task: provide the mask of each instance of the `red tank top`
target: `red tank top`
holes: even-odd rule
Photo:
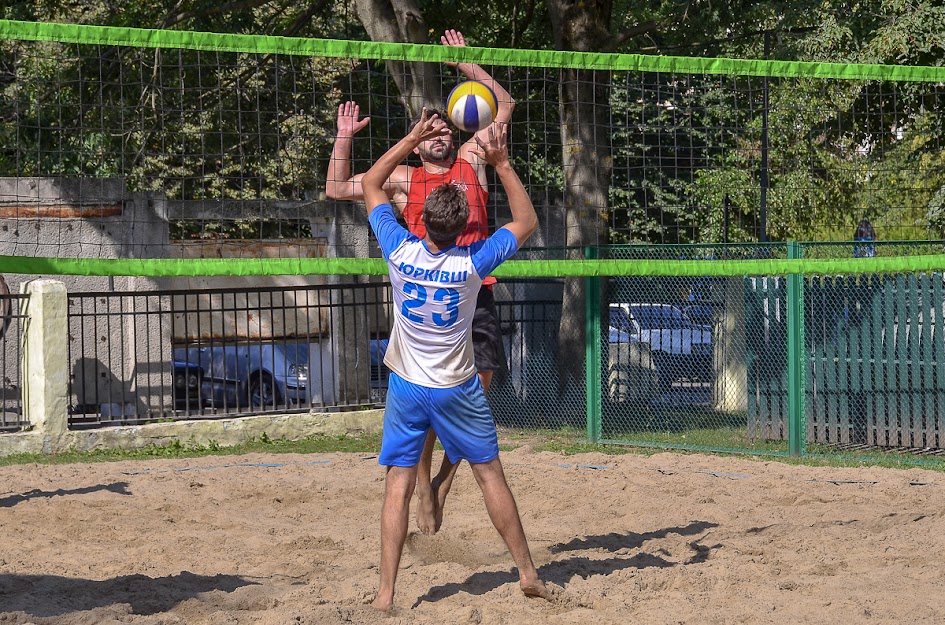
[[[488,238],[488,219],[486,208],[488,194],[480,183],[475,168],[467,161],[457,158],[449,170],[441,174],[430,174],[422,167],[415,167],[411,175],[407,202],[402,212],[409,231],[422,239],[427,234],[422,219],[423,206],[427,195],[440,185],[451,183],[459,184],[466,193],[469,204],[469,218],[466,228],[457,236],[456,245],[461,246],[469,245],[477,241]],[[496,283],[496,278],[489,276],[483,280],[483,286],[490,286]]]
[[[407,202],[402,212],[409,231],[422,239],[427,234],[422,219],[422,214],[424,202],[429,193],[439,186],[449,183],[458,184],[466,193],[469,203],[469,218],[466,228],[457,236],[456,244],[460,246],[468,245],[488,237],[488,219],[486,209],[488,194],[479,181],[476,171],[472,165],[463,159],[457,159],[450,169],[441,174],[430,174],[422,167],[415,167],[411,175]]]

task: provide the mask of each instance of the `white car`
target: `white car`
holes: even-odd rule
[[[640,370],[653,372],[661,390],[667,390],[676,379],[706,380],[710,377],[712,368],[712,333],[710,327],[694,324],[677,306],[655,303],[625,303],[609,305],[610,324],[609,333],[612,396],[615,385],[619,388],[622,384],[620,372],[636,373],[636,380],[645,386],[648,377],[640,374]],[[632,387],[635,381],[629,379],[627,384]]]

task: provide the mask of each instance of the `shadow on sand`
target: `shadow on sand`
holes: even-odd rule
[[[128,482],[115,482],[117,483],[91,486],[73,489],[59,489],[52,491],[43,491],[38,489],[34,489],[21,494],[15,494],[0,498],[0,507],[12,507],[28,500],[40,498],[50,498],[60,496],[80,495],[103,491],[111,492],[122,495],[132,495],[128,490]]]
[[[184,571],[176,575],[153,578],[140,574],[121,576],[99,581],[48,575],[0,575],[0,602],[3,612],[23,612],[34,617],[51,617],[115,605],[127,604],[134,615],[150,615],[166,612],[181,602],[203,593],[214,591],[232,592],[239,588],[257,583],[232,575],[203,576]]]
[[[586,578],[595,575],[607,575],[624,569],[664,568],[705,562],[713,549],[721,548],[720,544],[705,546],[696,539],[688,544],[693,553],[691,557],[682,562],[669,560],[659,555],[644,553],[600,559],[594,559],[577,556],[554,561],[539,567],[539,574],[544,582],[564,586],[575,577]],[[614,533],[596,536],[590,536],[551,546],[550,553],[559,553],[582,550],[604,550],[614,553],[641,547],[646,541],[664,538],[671,534],[683,536],[695,536],[717,526],[715,522],[695,521],[686,526],[666,528],[641,534],[630,532],[623,534]],[[425,602],[435,602],[461,592],[482,595],[503,585],[519,582],[515,571],[486,571],[473,574],[463,582],[449,583],[433,587],[416,601],[414,608]]]

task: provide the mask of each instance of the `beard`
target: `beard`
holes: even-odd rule
[[[447,142],[434,140],[428,143],[420,149],[421,160],[426,162],[441,163],[451,161],[453,154],[453,146]]]

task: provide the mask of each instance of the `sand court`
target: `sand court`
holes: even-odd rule
[[[370,608],[378,580],[379,522],[384,473],[372,454],[253,455],[49,466],[28,465],[0,468],[0,623],[79,624],[477,623],[481,624],[686,623],[941,623],[945,617],[940,594],[945,582],[945,495],[941,473],[918,469],[814,468],[746,458],[672,454],[567,456],[523,447],[502,455],[540,573],[553,589],[553,602],[527,599],[520,593],[511,560],[489,520],[468,466],[461,468],[447,506],[443,529],[434,537],[411,532],[405,548],[394,615],[380,615]]]

